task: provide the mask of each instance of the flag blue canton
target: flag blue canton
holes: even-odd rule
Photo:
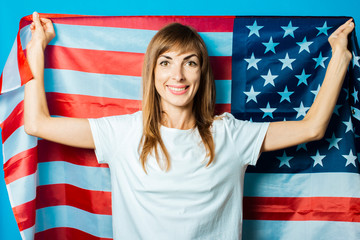
[[[345,22],[347,18],[263,18],[244,18],[240,17],[235,19],[234,26],[231,110],[235,117],[256,122],[300,120],[305,116],[318,93],[326,72],[326,67],[331,57],[331,48],[328,42],[328,38],[335,29]],[[249,167],[247,172],[256,173],[305,173],[328,172],[348,172],[359,173],[359,162],[358,157],[360,128],[359,124],[360,116],[358,95],[360,80],[359,67],[359,55],[356,39],[354,35],[350,46],[353,56],[343,87],[326,134],[322,140],[306,143],[279,151],[264,153],[259,160],[256,167]]]

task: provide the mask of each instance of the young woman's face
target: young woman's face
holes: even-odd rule
[[[172,107],[183,108],[192,108],[193,100],[196,93],[199,87],[201,72],[201,68],[199,58],[196,53],[192,51],[182,54],[176,51],[169,51],[160,55],[157,60],[155,70],[155,87],[160,96],[163,109],[167,110]]]

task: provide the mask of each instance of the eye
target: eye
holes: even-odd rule
[[[162,60],[159,64],[160,66],[164,66],[164,67],[169,65],[170,64],[169,61],[165,60],[163,62]]]
[[[193,61],[188,61],[187,64],[188,66],[195,67],[198,65],[197,62]]]

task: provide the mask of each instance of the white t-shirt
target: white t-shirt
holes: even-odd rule
[[[99,163],[108,163],[110,168],[112,189],[112,206],[114,239],[123,240],[150,240],[225,239],[241,239],[242,225],[242,202],[244,173],[248,164],[254,165],[257,161],[262,143],[268,127],[268,123],[255,123],[237,120],[229,113],[224,114],[222,119],[214,121],[212,129],[215,146],[215,161],[208,167],[204,167],[209,159],[205,159],[205,149],[197,129],[181,130],[161,126],[161,135],[171,159],[171,169],[167,172],[161,170],[155,158],[151,157],[147,160],[147,175],[140,164],[138,148],[142,134],[142,111],[134,114],[109,117],[89,120],[96,148],[96,155]]]

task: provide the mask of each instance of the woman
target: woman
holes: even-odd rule
[[[347,35],[355,28],[351,19],[337,29],[329,38],[333,53],[322,87],[312,106],[303,120],[299,121],[264,123],[253,123],[236,120],[228,113],[214,118],[215,89],[207,52],[204,42],[192,28],[177,24],[171,24],[160,30],[151,41],[146,52],[143,70],[143,111],[131,115],[117,116],[95,119],[53,118],[49,115],[43,86],[44,70],[44,50],[55,34],[51,21],[47,19],[39,19],[38,13],[34,13],[31,26],[32,38],[27,47],[27,58],[35,79],[25,85],[25,129],[28,134],[71,146],[95,149],[98,162],[108,163],[111,171],[114,239],[241,239],[242,211],[242,188],[244,173],[247,165],[256,163],[259,154],[319,139],[323,137],[338,97],[351,56],[347,48]]]

